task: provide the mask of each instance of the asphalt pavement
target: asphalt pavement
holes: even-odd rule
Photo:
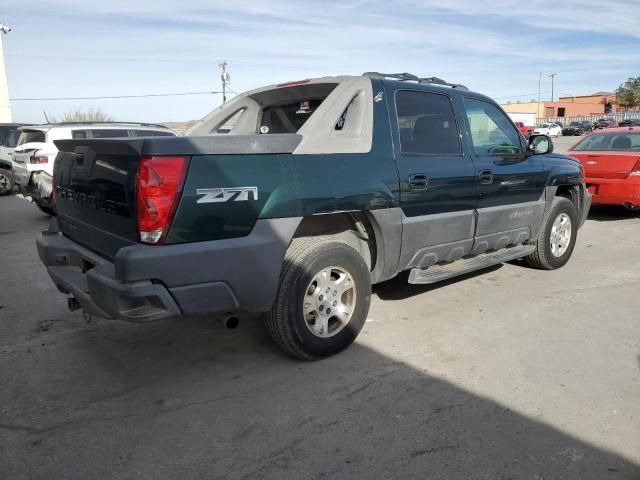
[[[87,324],[79,312],[70,313],[38,260],[34,241],[49,219],[21,198],[0,196],[0,478],[5,479],[452,479],[640,479],[640,317],[637,312],[640,289],[640,220],[619,209],[596,209],[580,233],[574,255],[567,267],[553,272],[538,271],[515,262],[434,286],[408,286],[405,276],[375,287],[369,319],[357,342],[346,352],[321,362],[305,363],[290,359],[273,346],[258,318],[243,318],[237,330],[226,330],[217,319],[205,317],[167,320],[141,325],[97,319]]]

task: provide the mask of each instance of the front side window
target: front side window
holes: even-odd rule
[[[450,99],[447,95],[416,91],[398,91],[396,95],[396,108],[401,150],[402,154],[453,155],[461,155],[462,151],[459,132]]]
[[[495,106],[487,102],[470,98],[464,98],[464,105],[469,124],[475,155],[494,155],[498,156],[511,155],[517,155],[521,153],[520,137],[509,118]]]

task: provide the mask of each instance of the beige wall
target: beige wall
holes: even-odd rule
[[[558,116],[558,108],[565,108],[564,117],[584,116],[593,115],[599,115],[604,114],[604,105],[592,103],[590,104],[584,103],[562,102],[528,102],[524,103],[515,103],[500,105],[506,112],[519,113],[535,113],[537,117],[554,117]]]
[[[536,114],[536,117],[540,117],[544,116],[544,102],[528,102],[524,103],[515,103],[505,104],[501,105],[504,111],[512,113],[532,113]]]

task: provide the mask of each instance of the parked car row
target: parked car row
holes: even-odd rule
[[[14,125],[11,130],[7,129],[4,144],[0,174],[0,194],[7,194],[17,187],[20,193],[31,200],[42,212],[55,216],[55,207],[52,194],[53,165],[59,150],[55,142],[65,140],[171,136],[176,136],[173,131],[161,125],[138,123],[92,122],[65,122],[61,123],[29,126],[21,125]]]
[[[580,136],[590,132],[593,130],[593,123],[589,121],[573,121],[568,125],[562,129],[562,136]]]

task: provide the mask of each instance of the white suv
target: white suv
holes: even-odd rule
[[[105,123],[87,122],[71,123],[62,123],[20,127],[21,134],[12,155],[14,180],[20,191],[24,196],[29,198],[44,212],[48,214],[55,214],[52,196],[52,187],[53,165],[59,149],[52,143],[56,140],[161,136],[176,136],[173,131],[161,125],[134,123]]]

